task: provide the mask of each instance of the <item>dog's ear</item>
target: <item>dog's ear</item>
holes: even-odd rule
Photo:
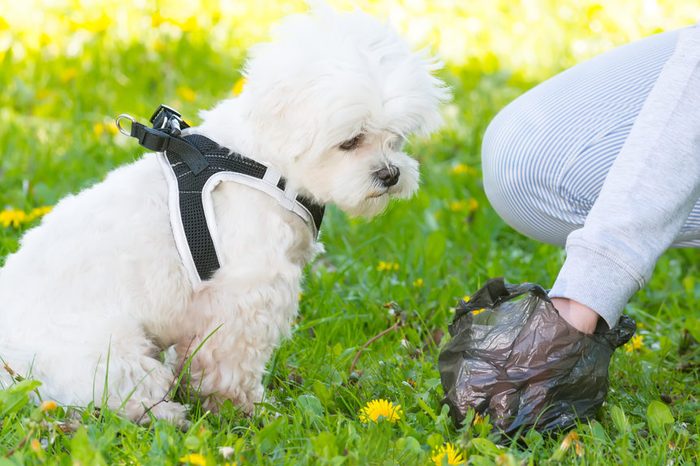
[[[255,127],[259,137],[264,139],[263,145],[276,153],[275,155],[290,159],[296,159],[310,151],[313,147],[318,129],[317,115],[318,109],[309,108],[310,101],[302,86],[280,80],[276,82],[268,82],[264,89],[260,89],[255,98],[255,106],[251,111],[250,118]]]

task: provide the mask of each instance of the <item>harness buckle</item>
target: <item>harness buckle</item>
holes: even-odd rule
[[[182,130],[188,128],[189,126],[181,117],[180,113],[167,105],[161,104],[153,114],[149,120],[152,124],[154,128],[159,129],[171,135],[176,137],[180,135]]]

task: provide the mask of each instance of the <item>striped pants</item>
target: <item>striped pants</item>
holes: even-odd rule
[[[537,240],[563,246],[569,233],[582,226],[605,181],[608,171],[619,153],[641,108],[664,65],[674,51],[679,30],[660,34],[617,48],[576,66],[548,80],[524,94],[504,108],[491,123],[485,134],[482,150],[482,163],[485,191],[493,207],[505,221],[518,231]],[[688,217],[673,247],[700,247],[700,199]],[[664,180],[671,185],[673,180]]]

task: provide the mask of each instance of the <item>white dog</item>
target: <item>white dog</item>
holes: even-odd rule
[[[161,402],[171,388],[175,368],[160,361],[160,351],[173,346],[181,363],[211,334],[191,362],[192,383],[210,408],[227,399],[249,412],[263,395],[261,380],[267,360],[282,338],[288,336],[297,311],[303,268],[322,248],[305,222],[262,191],[232,181],[219,184],[213,196],[222,265],[211,278],[196,286],[190,281],[176,246],[170,222],[166,179],[154,153],[110,173],[103,182],[59,202],[38,227],[26,232],[18,252],[10,256],[0,274],[0,358],[13,372],[42,380],[41,396],[63,404],[81,406],[104,403],[133,420],[143,419],[145,412],[177,422],[185,419],[185,407],[173,401]],[[278,169],[292,189],[322,204],[333,203],[351,215],[371,216],[380,213],[392,197],[409,198],[418,187],[418,163],[401,150],[405,138],[412,133],[428,134],[440,124],[439,104],[449,96],[444,84],[431,74],[437,65],[423,54],[413,53],[394,31],[361,12],[339,13],[322,8],[308,14],[289,17],[281,24],[273,41],[255,46],[245,67],[246,85],[240,95],[202,113],[203,124],[187,132],[201,134],[238,153]],[[0,386],[11,384],[14,377],[0,363]]]

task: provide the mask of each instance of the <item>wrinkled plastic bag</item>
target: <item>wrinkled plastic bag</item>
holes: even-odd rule
[[[449,330],[452,337],[439,356],[439,368],[446,402],[457,425],[461,424],[469,407],[483,415],[488,414],[494,427],[510,436],[520,429],[534,428],[542,432],[573,427],[576,418],[585,419],[592,417],[605,399],[608,387],[608,367],[613,351],[633,337],[636,326],[631,318],[624,315],[612,330],[601,320],[596,333],[589,335],[579,332],[560,317],[543,288],[536,284],[508,285],[500,278],[490,280],[466,302],[461,301]]]

